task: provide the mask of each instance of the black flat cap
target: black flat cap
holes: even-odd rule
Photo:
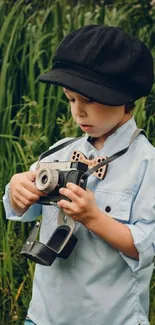
[[[145,44],[136,37],[131,35],[120,28],[98,25],[87,25],[68,34],[59,45],[53,58],[53,66],[51,71],[40,76],[39,81],[63,86],[81,94],[97,102],[112,106],[123,105],[149,94],[153,84],[153,59],[151,53]]]

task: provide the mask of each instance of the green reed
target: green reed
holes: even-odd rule
[[[52,58],[57,46],[65,35],[71,31],[86,24],[96,23],[119,26],[137,35],[147,43],[155,58],[155,48],[152,41],[151,43],[153,26],[146,21],[142,26],[141,17],[143,8],[141,4],[138,9],[137,2],[133,0],[133,6],[127,1],[123,1],[124,5],[120,5],[120,1],[116,1],[114,5],[105,5],[103,1],[91,1],[44,0],[39,2],[36,0],[27,2],[23,0],[16,1],[10,0],[0,0],[0,104],[0,146],[1,150],[0,157],[0,235],[1,239],[0,244],[0,321],[1,325],[14,324],[22,324],[31,295],[31,288],[34,269],[34,264],[20,257],[19,252],[33,224],[21,224],[17,222],[6,221],[2,201],[5,186],[14,173],[27,170],[37,157],[53,143],[64,136],[70,137],[79,135],[79,131],[71,117],[69,108],[61,88],[44,84],[38,82],[38,76],[49,69],[52,64]],[[139,127],[145,128],[148,137],[155,146],[155,115],[154,104],[155,86],[148,98],[137,101],[134,113]],[[151,324],[154,324],[154,313],[155,305],[154,296],[155,290],[153,277],[151,285],[151,303],[150,314]],[[146,15],[150,15],[150,19],[155,19],[154,8]]]

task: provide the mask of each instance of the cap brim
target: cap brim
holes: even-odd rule
[[[49,72],[41,75],[40,77],[39,75],[39,81],[46,83],[59,85],[65,87],[93,100],[100,103],[111,106],[119,106],[124,105],[128,103],[133,100],[129,94],[125,94],[122,92],[106,86],[91,81],[75,75],[76,74],[69,73],[68,71],[59,69],[54,69]]]

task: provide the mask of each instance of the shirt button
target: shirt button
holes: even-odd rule
[[[92,153],[89,157],[89,160],[91,160],[95,158],[93,154]]]
[[[111,207],[110,206],[106,206],[105,209],[105,210],[108,214],[111,210]]]

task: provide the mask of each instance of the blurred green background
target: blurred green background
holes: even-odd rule
[[[39,1],[22,0],[18,1],[6,0],[0,0],[0,132],[0,241],[0,325],[23,324],[24,319],[31,296],[31,288],[34,269],[34,264],[23,259],[19,254],[20,250],[33,223],[21,224],[17,222],[6,221],[2,201],[5,186],[14,173],[27,170],[43,151],[47,150],[49,146],[59,139],[65,136],[77,136],[81,134],[71,118],[69,107],[60,87],[38,83],[38,76],[49,69],[52,65],[52,58],[57,46],[65,35],[71,31],[87,24],[101,24],[121,27],[137,36],[147,44],[155,59],[155,1],[140,0],[130,1],[125,0],[119,1],[106,0],[102,1],[45,0]],[[155,84],[149,96],[136,102],[135,115],[138,127],[144,128],[151,143],[155,146]],[[150,319],[151,325],[155,325],[155,275],[153,275],[150,290],[151,305],[150,310]]]

